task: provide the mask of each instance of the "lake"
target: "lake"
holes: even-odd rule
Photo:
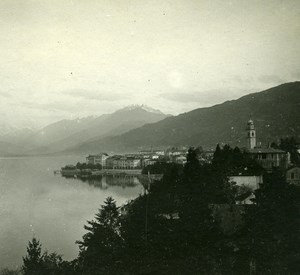
[[[33,158],[0,158],[0,269],[5,267],[16,268],[22,264],[22,258],[26,253],[26,248],[28,241],[35,237],[41,241],[43,249],[62,254],[64,259],[69,260],[74,259],[78,254],[78,246],[74,242],[80,239],[86,232],[83,227],[87,220],[91,220],[107,196],[112,196],[119,205],[137,197],[144,190],[137,177],[126,180],[107,178],[101,180],[88,181],[84,182],[73,178],[64,178],[59,175],[54,175],[53,171],[58,169],[67,164],[74,164],[85,160],[73,157],[35,157]]]

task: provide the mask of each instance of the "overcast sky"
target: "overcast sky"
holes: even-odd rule
[[[71,118],[108,113],[131,104],[145,104],[167,113],[176,114],[200,107],[208,106],[287,82],[300,79],[300,0],[276,0],[253,1],[245,0],[220,1],[208,0],[64,0],[0,0],[0,120],[6,120],[17,126],[26,126],[32,124],[39,126],[64,118]]]

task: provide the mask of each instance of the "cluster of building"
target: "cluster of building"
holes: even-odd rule
[[[256,132],[253,121],[249,120],[247,124],[247,146],[244,150],[254,159],[268,172],[272,172],[272,168],[277,168],[285,172],[286,176],[286,181],[291,184],[300,185],[300,167],[292,166],[290,160],[290,154],[285,151],[269,147],[265,148],[261,146],[261,144],[256,142]],[[241,200],[241,203],[252,203],[251,200],[254,196],[253,191],[259,188],[260,184],[263,184],[263,175],[246,175],[240,174],[238,175],[232,175],[230,178],[231,181],[236,183],[239,186],[244,186],[248,188],[252,191],[248,196]]]
[[[149,165],[152,165],[161,161],[181,164],[185,164],[188,151],[187,147],[177,148],[172,147],[165,150],[152,150],[154,149],[146,150],[142,150],[135,154],[115,155],[110,156],[106,153],[101,153],[94,155],[89,155],[86,159],[86,164],[100,164],[103,169],[115,169],[128,170],[141,169]],[[257,142],[256,137],[256,132],[253,121],[249,120],[247,124],[247,146],[243,149],[267,171],[270,171],[274,168],[278,168],[286,171],[287,177],[287,181],[291,183],[300,184],[300,167],[292,167],[290,164],[290,158],[289,153],[282,150],[276,149],[269,147],[262,147],[260,143]],[[262,182],[262,176],[254,176],[232,175],[231,179],[241,185],[248,185],[252,190],[257,189]],[[209,163],[213,160],[214,150],[204,151],[202,150],[198,156],[200,163]]]
[[[86,164],[100,164],[105,169],[141,169],[146,166],[155,164],[155,163],[160,161],[171,162],[181,164],[186,164],[186,157],[188,150],[187,148],[170,148],[166,150],[142,150],[135,154],[114,155],[110,156],[106,153],[101,153],[94,155],[89,155],[86,159]]]
[[[277,167],[283,169],[287,169],[290,163],[290,158],[289,153],[282,150],[276,149],[270,147],[266,148],[263,148],[260,143],[257,143],[256,138],[256,131],[254,126],[254,122],[250,119],[247,124],[247,146],[246,150],[263,168],[267,170],[271,170],[275,167]]]
[[[296,166],[292,166],[290,160],[290,154],[287,152],[282,150],[271,148],[262,148],[260,144],[257,146],[256,137],[256,132],[253,121],[249,119],[247,126],[247,150],[249,153],[265,170],[270,171],[274,168],[278,168],[282,170],[286,171],[286,179],[288,183],[300,185],[300,167]],[[300,147],[297,152],[300,154]]]

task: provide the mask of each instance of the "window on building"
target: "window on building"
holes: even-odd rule
[[[294,172],[291,172],[291,179],[294,179],[295,177],[295,176]]]
[[[262,155],[262,159],[266,159],[267,158],[267,154],[263,153]]]

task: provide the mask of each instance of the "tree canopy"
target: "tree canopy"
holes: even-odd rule
[[[78,257],[73,262],[66,262],[57,254],[42,253],[39,241],[34,239],[29,243],[23,267],[24,274],[36,274],[42,270],[46,274],[79,274],[83,275],[110,274],[298,274],[300,269],[300,239],[299,235],[300,225],[299,215],[300,195],[299,187],[287,184],[281,171],[274,171],[264,177],[265,182],[255,193],[253,204],[247,205],[237,204],[237,197],[249,190],[239,189],[227,177],[236,173],[254,174],[263,172],[262,168],[244,152],[226,145],[222,148],[217,146],[212,163],[199,163],[197,150],[190,148],[187,155],[187,161],[184,167],[174,165],[164,166],[163,177],[160,181],[151,181],[150,188],[138,197],[119,208],[113,198],[108,197],[100,207],[94,218],[84,226],[87,232],[78,243],[80,250]]]
[[[295,139],[297,138],[292,137],[288,137],[280,139],[279,145],[275,142],[272,143],[271,146],[276,149],[280,149],[282,150],[290,153],[290,159],[292,164],[296,165],[300,165],[300,155],[298,151],[300,144],[300,142]]]

